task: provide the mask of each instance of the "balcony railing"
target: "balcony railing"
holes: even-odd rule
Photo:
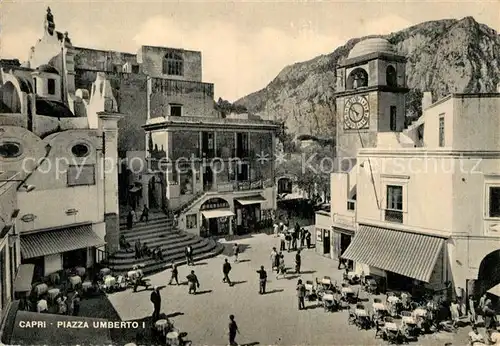
[[[355,211],[356,207],[356,200],[347,200],[347,210],[350,211]]]
[[[399,210],[385,210],[385,221],[389,222],[398,223],[403,223],[403,212]]]

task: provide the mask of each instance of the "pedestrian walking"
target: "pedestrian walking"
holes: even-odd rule
[[[233,247],[233,253],[235,258],[234,262],[237,263],[238,261],[239,252],[239,248],[238,244],[235,243]]]
[[[187,276],[188,284],[189,290],[188,288],[188,293],[191,294],[196,294],[197,289],[200,287],[200,284],[196,275],[195,276],[195,272],[192,270],[190,274]]]
[[[272,271],[274,271],[276,267],[277,270],[276,260],[276,257],[278,254],[275,247],[273,247],[270,257],[271,261],[271,265]]]
[[[153,305],[154,309],[152,317],[154,323],[159,320],[160,311],[161,305],[161,297],[158,286],[154,286],[153,292],[151,293],[150,298],[151,301]]]
[[[132,229],[134,220],[135,212],[132,210],[134,209],[130,209],[127,215],[127,229]]]
[[[240,332],[236,323],[234,315],[230,315],[229,318],[230,319],[229,326],[229,345],[232,346],[236,346],[237,344],[235,340],[237,332],[239,334]]]
[[[72,303],[72,315],[74,316],[78,316],[80,308],[80,301],[81,301],[79,292],[77,291],[76,290],[74,296],[73,294]]]
[[[178,285],[179,285],[178,278],[178,269],[176,264],[174,263],[172,263],[172,266],[171,277],[169,281],[168,285],[171,285],[173,281],[174,279],[176,283]]]
[[[289,232],[287,232],[285,236],[285,239],[287,243],[287,251],[290,252],[291,250],[291,244],[292,238]]]
[[[284,279],[286,276],[286,270],[284,258],[284,255],[280,253],[279,263],[278,270],[276,277],[276,279],[280,279],[279,278],[280,273],[283,277]]]
[[[305,240],[306,232],[304,228],[301,228],[300,231],[300,247],[303,248],[305,244]]]
[[[141,245],[140,240],[137,240],[135,243],[135,259],[140,259],[142,254],[141,249],[142,249]]]
[[[476,304],[472,295],[469,295],[469,317],[471,326],[475,326],[477,322],[476,305]]]
[[[299,279],[296,287],[298,300],[298,309],[301,310],[305,309],[305,300],[306,290],[305,285],[301,282],[303,281]]]
[[[297,243],[298,233],[294,230],[291,235],[292,239],[292,242],[291,246],[293,252],[294,251],[297,249]]]
[[[301,262],[301,257],[300,250],[298,250],[295,257],[295,272],[298,274],[300,274]]]
[[[223,282],[226,283],[226,282],[230,285],[228,286],[232,286],[231,280],[230,279],[228,275],[232,268],[231,267],[230,262],[229,264],[227,257],[223,265]]]
[[[261,266],[260,270],[256,271],[259,275],[259,294],[261,294],[261,295],[266,293],[266,292],[267,272],[265,271],[264,266]]]
[[[185,249],[185,254],[188,267],[190,265],[194,265],[193,258],[193,251],[191,246],[189,244]]]
[[[306,238],[305,236],[307,248],[309,249],[311,246],[311,233],[308,229],[306,232]]]
[[[278,237],[279,233],[279,225],[276,221],[273,226],[273,229],[274,237]]]
[[[147,225],[149,218],[149,209],[146,204],[145,204],[142,211],[139,222],[145,221]]]
[[[286,242],[285,238],[285,236],[286,238],[285,233],[281,232],[283,233],[280,233],[280,251],[285,251],[286,249],[285,240]]]

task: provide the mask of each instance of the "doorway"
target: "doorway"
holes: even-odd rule
[[[330,255],[331,250],[330,231],[328,230],[323,230],[323,254],[326,255]]]
[[[206,166],[204,167],[203,176],[203,182],[204,190],[206,191],[211,189],[212,188],[213,180],[213,172],[211,167],[210,166]]]
[[[83,249],[79,249],[63,253],[63,268],[65,269],[69,269],[77,267],[82,267],[86,268],[87,266],[87,248],[81,248]]]

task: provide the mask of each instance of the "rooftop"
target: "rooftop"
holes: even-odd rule
[[[198,127],[202,126],[207,127],[216,127],[225,126],[233,128],[236,127],[250,127],[267,128],[278,129],[281,125],[270,120],[254,119],[243,119],[225,118],[203,117],[184,117],[162,117],[151,119],[148,124],[142,126],[147,130],[171,127],[180,127],[184,126],[191,127]]]
[[[348,56],[348,60],[349,59],[355,58],[373,53],[390,53],[394,54],[395,52],[393,46],[386,39],[380,38],[370,38],[361,41],[356,44],[351,50]]]

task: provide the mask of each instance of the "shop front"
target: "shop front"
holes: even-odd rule
[[[233,234],[232,225],[232,220],[235,214],[231,211],[229,203],[225,200],[220,198],[213,198],[208,200],[201,206],[200,210],[202,217],[202,225],[200,235],[205,237],[210,236],[223,236]]]
[[[332,242],[333,238],[332,226],[331,222],[330,213],[323,211],[317,211],[315,214],[315,235],[316,247],[316,252],[321,255],[327,257],[334,258]]]
[[[92,266],[95,255],[96,248],[105,245],[105,241],[100,238],[94,232],[91,224],[41,231],[35,233],[21,234],[20,240],[22,264],[33,264],[35,280],[64,269],[70,269],[76,267],[81,267],[88,268]]]
[[[416,296],[427,290],[439,291],[438,285],[444,281],[446,276],[444,262],[444,238],[417,233],[387,229],[365,225],[360,225],[348,248],[340,255],[343,259],[355,262],[355,271],[359,274],[370,275],[377,279],[382,292],[386,289],[410,292]]]
[[[332,246],[333,250],[333,258],[337,259],[341,258],[351,243],[354,232],[351,230],[334,227],[332,232],[333,236]],[[351,272],[354,268],[354,262],[351,260],[346,260],[346,265]]]
[[[235,210],[236,214],[236,234],[248,234],[260,229],[261,215],[261,203],[266,201],[265,198],[260,195],[255,195],[253,196],[249,196],[237,198],[234,199]]]

